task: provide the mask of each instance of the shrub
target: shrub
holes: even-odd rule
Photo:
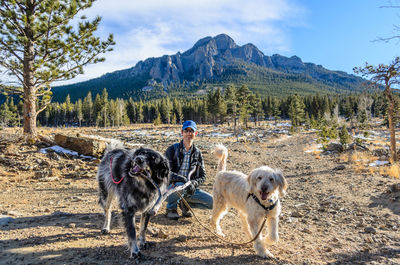
[[[351,137],[349,133],[348,132],[346,125],[343,125],[339,133],[339,140],[340,142],[344,147],[348,145],[351,141]]]

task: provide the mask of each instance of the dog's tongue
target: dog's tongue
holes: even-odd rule
[[[139,166],[135,165],[135,166],[132,170],[133,173],[138,173],[141,169]]]
[[[268,193],[266,192],[261,192],[261,198],[262,200],[266,200],[268,195]]]

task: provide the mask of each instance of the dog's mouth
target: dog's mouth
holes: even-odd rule
[[[266,200],[268,197],[269,192],[264,191],[260,191],[260,196],[262,200]]]
[[[134,165],[133,165],[129,172],[129,173],[132,177],[132,175],[137,175],[144,171],[144,169],[138,165],[136,164]]]
[[[135,162],[133,164],[132,162],[131,170],[130,168],[129,174],[131,177],[145,175],[149,175],[147,174],[151,171],[144,165],[146,164],[142,165],[141,165]]]

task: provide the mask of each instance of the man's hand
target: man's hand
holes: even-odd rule
[[[195,192],[198,185],[197,181],[193,180],[192,180],[190,184],[185,190],[185,194],[189,196],[192,196]]]
[[[173,183],[179,182],[186,183],[188,181],[186,177],[178,175],[178,174],[171,172],[171,178],[170,182]]]
[[[192,183],[190,185],[189,184],[187,188],[186,186],[185,193],[186,195],[191,196],[195,193],[196,189],[195,185]]]

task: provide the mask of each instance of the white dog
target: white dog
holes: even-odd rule
[[[213,188],[213,208],[211,220],[211,226],[216,230],[219,235],[223,236],[219,222],[230,207],[237,209],[241,217],[243,229],[250,240],[257,234],[265,217],[267,217],[267,234],[265,238],[261,233],[254,242],[254,248],[259,256],[272,258],[273,256],[266,248],[264,241],[268,244],[272,244],[278,241],[278,227],[279,217],[281,210],[281,204],[279,198],[284,196],[287,187],[287,183],[281,172],[265,166],[255,169],[248,176],[240,172],[234,171],[226,171],[226,163],[228,154],[228,150],[222,145],[218,145],[214,151],[215,156],[219,159],[218,171]]]

